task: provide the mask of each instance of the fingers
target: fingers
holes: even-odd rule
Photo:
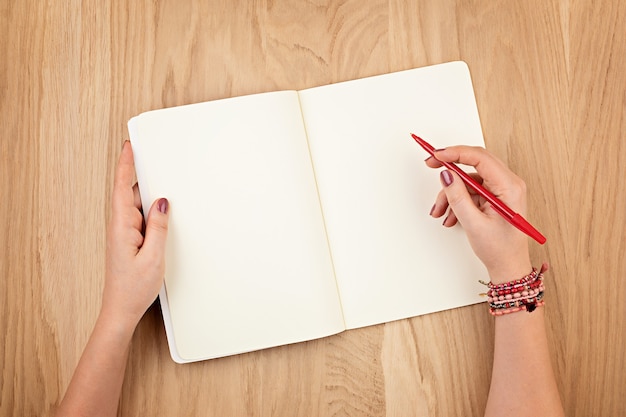
[[[439,160],[432,156],[429,156],[425,161],[426,165],[430,167],[431,168],[439,168],[443,166],[443,165]]]
[[[438,194],[436,198],[435,203],[432,208],[430,214],[433,218],[438,218],[444,215],[449,207],[446,194],[443,188]],[[480,200],[479,196],[474,189],[468,188],[467,190],[471,196],[473,201],[476,206],[479,206]],[[482,178],[475,173],[471,173],[470,175],[474,180],[480,184],[483,184]],[[448,223],[444,221],[444,224],[450,224],[452,219],[456,220],[456,216],[453,216]]]
[[[134,163],[132,150],[131,145],[129,141],[125,141],[122,148],[122,151],[119,158],[115,176],[115,187],[132,187],[135,173],[134,168]]]
[[[434,211],[441,216],[445,210],[446,203],[450,207],[450,211],[443,223],[444,226],[450,227],[457,223],[457,219],[465,226],[471,224],[475,224],[477,219],[485,216],[476,205],[475,200],[468,190],[460,177],[455,173],[449,170],[443,170],[440,175],[441,182],[443,187],[443,193],[438,196],[436,205]]]
[[[147,257],[157,265],[163,264],[165,253],[166,240],[168,231],[169,213],[169,203],[166,198],[162,198],[155,201],[150,209],[146,224],[145,237],[143,244],[140,251],[143,256]]]
[[[524,215],[526,208],[526,185],[523,180],[516,175],[501,161],[483,148],[478,147],[460,146],[453,146],[445,149],[435,151],[435,156],[427,159],[425,164],[432,168],[437,168],[443,166],[442,161],[446,162],[457,163],[473,166],[477,171],[475,175],[470,174],[476,179],[480,178],[480,183],[494,195],[514,210]]]
[[[444,190],[441,190],[438,194],[436,198],[435,203],[431,210],[430,215],[435,218],[439,218],[445,214],[449,206],[446,195]]]
[[[445,227],[451,227],[457,224],[458,220],[455,215],[454,211],[450,210],[448,214],[444,220],[442,224]]]
[[[129,141],[126,141],[123,146],[118,162],[115,175],[112,202],[112,207],[114,212],[123,212],[128,206],[133,207],[135,198],[132,190],[135,172],[134,169],[134,163],[132,149]]]
[[[140,211],[142,211],[142,205],[141,198],[137,182],[133,187],[134,203],[135,208],[136,208]]]
[[[517,177],[505,164],[485,149],[480,147],[460,146],[452,146],[435,152],[435,156],[426,160],[426,164],[430,167],[435,168],[442,166],[441,161],[473,166],[481,177],[490,183],[506,183],[510,181],[514,181]]]

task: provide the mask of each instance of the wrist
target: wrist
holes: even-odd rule
[[[103,305],[98,318],[98,324],[106,329],[122,338],[126,338],[130,340],[141,317],[136,317],[132,315],[123,314],[116,310]]]
[[[526,311],[531,313],[546,303],[543,300],[545,288],[543,284],[543,274],[548,268],[548,263],[543,263],[540,269],[535,268],[528,274],[520,278],[503,283],[481,282],[489,288],[485,294],[490,308],[490,313],[494,316],[500,316],[521,311]]]
[[[490,280],[493,284],[497,284],[507,282],[518,279],[528,274],[532,269],[532,264],[529,258],[527,257],[493,267],[488,268],[488,272]]]

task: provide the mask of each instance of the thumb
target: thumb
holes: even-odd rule
[[[169,201],[165,198],[160,198],[154,202],[150,209],[146,224],[145,233],[145,238],[142,246],[141,251],[149,253],[152,259],[163,259],[165,252],[165,245],[168,232],[169,212]]]
[[[462,179],[455,173],[449,170],[443,170],[440,175],[441,182],[449,205],[456,217],[465,228],[471,227],[471,225],[476,223],[483,214],[475,205]]]

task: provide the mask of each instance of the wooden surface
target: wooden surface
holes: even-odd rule
[[[469,63],[488,148],[508,163],[529,185],[530,220],[549,237],[546,247],[531,244],[534,263],[550,260],[552,268],[547,278],[547,315],[550,341],[558,383],[568,416],[617,416],[626,411],[626,302],[626,183],[623,179],[626,160],[626,1],[370,0],[252,1],[84,1],[48,2],[0,0],[0,347],[1,416],[32,416],[52,413],[68,383],[98,313],[103,280],[105,231],[113,172],[130,117],[150,109],[280,89],[298,89],[458,59]],[[490,377],[493,323],[484,306],[475,306],[348,332],[321,340],[189,365],[177,365],[170,360],[157,303],[141,322],[134,337],[122,397],[120,415],[208,416],[480,416],[485,405]]]

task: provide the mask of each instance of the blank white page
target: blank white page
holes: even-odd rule
[[[438,171],[427,168],[423,161],[429,155],[409,136],[410,131],[422,137],[438,148],[456,144],[485,146],[468,68],[462,61],[438,65],[304,90],[299,93],[325,218],[346,324],[349,329],[481,302],[478,292],[483,290],[476,280],[486,278],[486,270],[473,254],[461,228],[446,229],[441,226],[442,219],[432,219],[428,214],[441,187]]]
[[[169,198],[171,216],[167,246],[165,283],[161,300],[172,357],[180,363],[223,356],[326,336],[345,329],[297,95],[293,90],[221,100],[143,113],[129,122],[129,126],[143,205],[146,211],[156,198]]]

